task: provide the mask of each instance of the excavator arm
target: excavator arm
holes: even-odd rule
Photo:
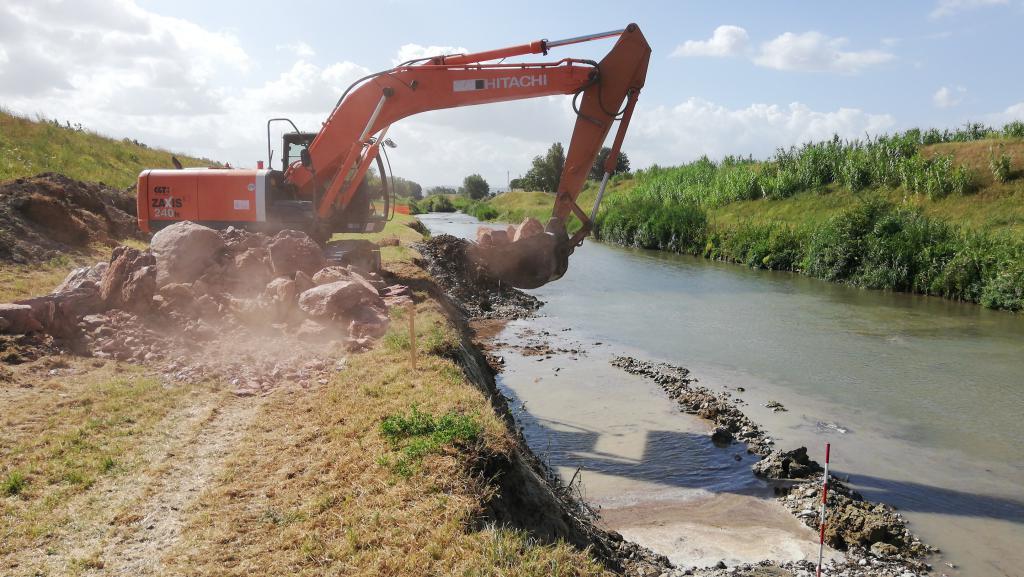
[[[284,179],[296,187],[299,196],[313,199],[317,216],[326,220],[345,209],[352,201],[390,126],[403,118],[426,111],[554,95],[572,95],[577,118],[555,198],[552,218],[543,234],[504,247],[477,250],[477,257],[495,276],[522,288],[532,288],[563,276],[569,256],[589,232],[640,91],[644,84],[651,49],[637,25],[629,24],[626,29],[551,42],[543,40],[507,48],[471,54],[442,56],[407,63],[363,78],[347,90],[311,144],[303,161],[291,164]],[[503,59],[529,54],[546,54],[555,47],[617,36],[619,40],[600,62],[567,58],[550,62],[505,64]],[[597,201],[588,215],[575,203],[599,151],[616,119],[620,122]],[[583,226],[569,238],[565,225],[574,214]]]

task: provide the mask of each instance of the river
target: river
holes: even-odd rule
[[[936,575],[1019,576],[1024,557],[1024,317],[930,297],[858,289],[787,273],[761,271],[692,257],[617,247],[588,240],[573,256],[566,276],[531,293],[546,302],[537,318],[509,323],[495,339],[510,346],[499,382],[520,409],[519,417],[530,445],[569,480],[579,472],[587,499],[601,506],[605,524],[686,566],[754,560],[758,555],[798,559],[810,554],[809,532],[779,512],[766,486],[749,475],[750,457],[728,448],[715,448],[707,439],[708,423],[679,413],[657,387],[608,365],[609,358],[622,353],[686,366],[704,386],[728,390],[744,401],[743,410],[770,433],[784,450],[806,444],[812,457],[822,462],[825,442],[832,443],[832,468],[867,498],[896,506],[921,538],[944,551],[934,559]],[[419,217],[433,232],[471,237],[479,223],[463,214],[432,214]],[[513,353],[516,346],[542,339],[566,353],[538,357]],[[776,413],[762,406],[772,399],[789,409]]]

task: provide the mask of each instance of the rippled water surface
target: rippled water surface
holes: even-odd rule
[[[706,386],[727,388],[748,403],[743,409],[777,438],[781,447],[806,445],[819,461],[825,441],[833,443],[833,464],[864,496],[898,506],[922,538],[944,550],[935,574],[1018,575],[1024,564],[1024,345],[1024,317],[933,298],[856,289],[785,273],[774,273],[659,252],[623,249],[589,241],[574,254],[566,277],[532,292],[547,303],[540,318],[510,324],[501,338],[513,343],[525,329],[550,332],[553,343],[580,344],[587,352],[575,360],[561,354],[543,362],[510,354],[502,382],[527,407],[522,416],[531,444],[571,477],[579,466],[588,496],[610,508],[711,494],[761,498],[765,489],[746,474],[749,460],[733,461],[728,450],[708,446],[705,423],[680,416],[657,388],[607,365],[609,356],[623,353],[685,365]],[[434,231],[470,236],[478,225],[466,215],[427,215],[422,219]],[[762,406],[773,399],[790,410],[774,414]],[[943,562],[955,562],[961,569],[949,569]]]

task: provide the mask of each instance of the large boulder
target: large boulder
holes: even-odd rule
[[[544,233],[544,227],[537,219],[530,217],[526,217],[516,229],[515,233],[512,240],[517,241]]]
[[[86,283],[78,288],[66,290],[58,293],[17,301],[13,304],[30,306],[32,310],[32,316],[42,327],[42,331],[57,337],[73,337],[79,335],[78,322],[82,316],[99,312],[105,308],[97,287],[91,283]]]
[[[82,267],[72,270],[65,278],[52,292],[59,293],[79,288],[89,283],[97,287],[99,286],[104,273],[109,265],[109,262],[100,262],[90,267]]]
[[[316,286],[302,293],[299,297],[299,307],[308,315],[315,318],[350,318],[355,310],[368,307],[383,311],[387,309],[383,301],[374,289],[355,279],[349,279]]]
[[[152,307],[157,287],[157,263],[153,254],[125,246],[118,246],[113,251],[110,263],[103,273],[99,288],[99,296],[108,308],[114,308],[132,311],[144,311]]]
[[[233,291],[241,293],[259,292],[273,276],[273,272],[270,262],[269,251],[264,248],[259,247],[246,249],[234,257],[231,273],[233,280]]]
[[[225,248],[224,241],[215,230],[187,221],[182,221],[169,226],[154,234],[151,244],[151,249],[156,259],[157,269],[156,285],[161,286],[172,283],[189,283],[199,278]]]
[[[375,307],[363,307],[354,310],[351,315],[352,319],[349,324],[348,328],[349,336],[355,339],[372,338],[379,338],[386,332],[389,324],[389,318],[387,314],[381,310]]]
[[[0,332],[7,334],[22,334],[39,331],[43,330],[43,326],[33,315],[33,306],[22,304],[5,303],[0,305]]]
[[[791,451],[774,451],[752,467],[754,474],[758,476],[773,479],[805,479],[823,471],[822,467],[816,462],[809,458],[806,447],[800,447]]]
[[[372,283],[372,282],[362,275],[353,271],[349,268],[338,266],[328,266],[316,273],[312,278],[313,282],[317,285],[321,285],[341,281],[354,281],[360,283],[369,291],[379,295],[378,289]],[[371,276],[375,273],[369,273]]]
[[[304,232],[292,230],[285,230],[278,233],[271,241],[269,245],[270,256],[275,276],[293,276],[297,271],[301,271],[311,276],[326,266],[327,262],[319,245]]]

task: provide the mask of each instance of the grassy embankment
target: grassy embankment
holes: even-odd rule
[[[624,245],[683,252],[765,268],[797,271],[828,280],[868,287],[931,294],[1012,310],[1024,308],[1024,219],[1024,124],[1012,123],[999,132],[972,128],[945,134],[915,131],[865,142],[830,141],[782,151],[764,162],[730,158],[718,163],[703,159],[683,166],[642,170],[610,191],[598,219],[598,238]],[[516,220],[524,213],[543,219],[549,215],[552,196],[542,193],[510,193],[493,198],[478,215]],[[589,206],[595,186],[591,183],[582,198],[582,206]]]
[[[45,120],[32,120],[15,115],[0,109],[0,181],[30,176],[45,172],[56,172],[77,180],[100,182],[119,188],[129,187],[136,182],[139,172],[147,168],[172,168],[171,159],[172,153],[165,150],[152,148],[127,139],[120,140],[107,137],[91,131],[72,128]],[[175,154],[185,167],[216,166],[214,161]]]
[[[127,188],[135,183],[139,172],[147,168],[171,168],[171,152],[152,148],[127,140],[109,138],[90,131],[56,125],[50,121],[35,121],[15,115],[0,109],[0,182],[47,172],[56,172],[78,180],[105,183],[116,188]],[[7,265],[0,267],[0,303],[44,293],[61,281],[71,269],[108,258],[111,248],[98,245],[83,253],[66,255],[50,262],[33,265]],[[217,164],[212,161],[176,154],[184,166],[211,166]]]
[[[97,569],[121,571],[138,551],[123,553],[135,543],[156,542],[144,552],[146,566],[168,574],[215,575],[284,574],[311,575],[598,575],[606,572],[587,555],[564,544],[540,545],[523,532],[479,523],[483,504],[496,490],[476,468],[491,455],[508,455],[516,442],[481,391],[471,384],[453,358],[460,336],[441,308],[426,292],[417,292],[416,318],[418,370],[411,370],[405,310],[392,308],[392,326],[374,349],[351,357],[326,385],[307,391],[284,388],[265,398],[235,398],[225,382],[165,385],[141,367],[61,356],[15,366],[0,381],[0,399],[6,407],[0,426],[0,567],[50,574],[81,575]],[[411,261],[416,253],[404,247],[389,247],[383,256],[394,280],[423,288],[429,277]],[[171,489],[184,501],[176,531],[147,533],[153,520],[139,514],[159,509]],[[405,243],[420,239],[400,215],[380,236],[397,236]],[[193,492],[176,485],[205,474],[210,480]],[[237,435],[226,443],[223,434]]]

